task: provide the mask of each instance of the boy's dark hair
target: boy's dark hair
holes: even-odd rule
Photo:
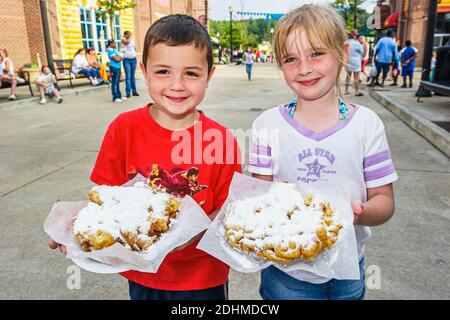
[[[208,72],[212,69],[213,63],[212,47],[209,35],[205,28],[195,19],[186,15],[177,14],[175,15],[171,15],[161,18],[151,25],[146,34],[144,41],[142,60],[144,67],[146,67],[149,50],[154,46],[160,43],[170,46],[194,45],[195,48],[205,51],[206,58],[208,65]]]
[[[407,47],[411,46],[412,44],[411,40],[406,40],[405,44],[406,44]]]

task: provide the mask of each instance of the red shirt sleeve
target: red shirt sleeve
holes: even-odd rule
[[[241,162],[241,156],[239,147],[236,140],[233,138],[234,142],[232,150],[226,150],[225,159],[225,163],[221,167],[216,188],[214,203],[214,210],[220,209],[228,196],[229,187],[233,177],[234,172],[242,173]],[[228,130],[226,134],[231,134]]]
[[[95,183],[101,185],[121,185],[127,182],[127,179],[125,165],[125,156],[121,150],[117,139],[115,122],[112,122],[108,128],[99,151],[95,165],[90,178]]]

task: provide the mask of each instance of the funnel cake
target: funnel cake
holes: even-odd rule
[[[161,235],[169,230],[171,224],[176,221],[176,217],[181,205],[181,200],[160,189],[151,188],[143,182],[139,182],[130,187],[123,187],[95,186],[88,194],[90,202],[79,214],[74,223],[73,231],[76,241],[84,251],[100,250],[119,242],[131,250],[143,252],[160,239]]]
[[[337,223],[333,220],[334,212],[329,203],[323,200],[318,196],[309,195],[305,198],[299,193],[294,184],[275,182],[267,193],[258,196],[235,201],[227,207],[224,222],[226,239],[234,249],[250,254],[254,254],[265,259],[283,263],[293,262],[297,259],[314,260],[319,253],[333,246],[336,242],[342,225]]]

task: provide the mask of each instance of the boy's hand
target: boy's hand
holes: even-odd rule
[[[364,209],[363,210],[363,205],[361,202],[357,201],[352,201],[351,204],[352,210],[354,214],[354,220],[353,224],[356,225],[360,224],[358,222],[363,213]]]
[[[48,243],[48,245],[50,249],[54,249],[58,248],[60,252],[64,254],[65,256],[67,253],[67,249],[65,245],[60,244],[53,240],[54,239],[49,238]]]

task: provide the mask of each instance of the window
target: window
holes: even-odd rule
[[[122,36],[121,31],[120,20],[120,16],[119,14],[115,14],[114,17],[114,25],[113,25],[116,44],[117,49],[120,49],[121,37]]]
[[[103,35],[105,47],[106,50],[107,31],[107,23],[104,18],[100,15],[98,11],[96,11],[96,31],[98,42],[98,50],[100,53],[102,48],[101,43],[101,31],[103,31]]]
[[[92,29],[91,14],[90,9],[81,7],[80,10],[80,19],[81,23],[82,39],[83,47],[85,48],[89,48],[94,46],[94,42],[93,38]]]

